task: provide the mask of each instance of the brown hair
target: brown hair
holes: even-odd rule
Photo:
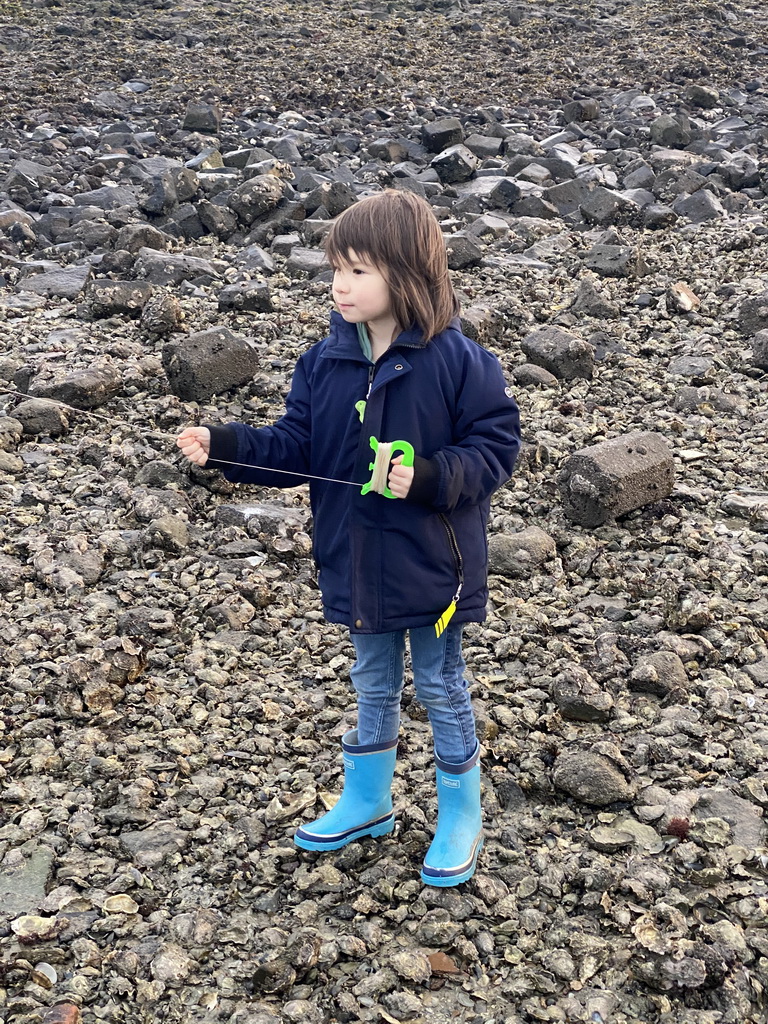
[[[386,277],[390,292],[393,316],[403,330],[418,325],[427,341],[446,328],[459,311],[460,306],[449,276],[445,243],[441,229],[428,202],[407,191],[388,190],[361,200],[344,211],[334,222],[326,238],[325,247],[326,256],[332,267],[349,261],[350,250],[373,265]]]

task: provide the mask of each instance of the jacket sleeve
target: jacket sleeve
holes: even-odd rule
[[[219,469],[230,481],[278,487],[294,487],[306,482],[310,463],[311,439],[311,413],[310,390],[303,357],[295,368],[284,415],[271,426],[255,428],[242,423],[234,423],[223,426],[210,426],[211,442],[207,468]]]
[[[468,358],[457,393],[456,419],[454,426],[455,442],[438,450],[428,461],[432,469],[432,505],[438,512],[450,512],[467,505],[478,505],[485,501],[511,477],[521,442],[518,407],[507,385],[500,365],[495,356],[477,346]]]

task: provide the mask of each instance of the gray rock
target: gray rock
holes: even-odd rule
[[[704,187],[707,183],[707,178],[691,168],[672,167],[658,174],[653,185],[653,192],[656,197],[662,198],[668,201],[685,194],[692,195]]]
[[[545,169],[555,181],[567,181],[576,177],[576,169],[581,162],[582,157],[580,152],[567,144],[561,143],[548,148],[546,157],[537,157],[536,164],[541,168]]]
[[[191,839],[191,834],[178,828],[173,821],[160,821],[145,829],[134,832],[123,832],[119,838],[119,843],[127,855],[132,858],[137,867],[151,869],[161,867],[168,858],[184,850]]]
[[[372,158],[394,163],[400,162],[406,160],[408,156],[408,151],[400,140],[389,138],[380,138],[372,141],[367,144],[367,149],[369,154]]]
[[[268,143],[269,148],[272,155],[279,160],[291,165],[296,166],[302,162],[302,155],[295,139],[286,136],[273,142]]]
[[[161,219],[157,223],[175,237],[186,239],[198,239],[208,233],[199,216],[197,208],[193,203],[183,203],[174,209],[171,215]]]
[[[619,801],[629,801],[634,797],[635,787],[626,777],[626,773],[615,760],[600,753],[589,751],[566,751],[557,758],[553,771],[553,781],[556,787],[566,792],[582,803],[594,806],[604,806]]]
[[[716,368],[712,359],[707,357],[687,356],[680,356],[670,362],[668,369],[670,374],[686,377],[696,386],[704,386],[712,382],[716,374]]]
[[[562,329],[550,326],[537,329],[525,337],[521,343],[522,350],[532,362],[543,367],[559,379],[570,380],[581,378],[591,379],[594,367],[594,351],[591,345],[575,335]]]
[[[692,137],[690,125],[687,115],[683,114],[676,115],[662,114],[651,123],[650,130],[651,140],[659,146],[682,149],[690,144]]]
[[[61,435],[68,427],[68,419],[64,410],[58,405],[52,402],[41,399],[35,399],[20,403],[14,410],[14,416],[21,422],[24,435],[47,435],[53,437]]]
[[[565,104],[563,108],[563,113],[568,122],[581,122],[594,121],[599,117],[600,111],[600,105],[598,100],[593,98],[585,98],[571,101]]]
[[[640,657],[630,676],[629,685],[632,690],[651,693],[664,698],[679,691],[686,692],[688,687],[688,678],[683,663],[677,654],[669,651],[661,651]]]
[[[246,527],[250,536],[276,537],[279,533],[281,526],[288,523],[298,526],[302,524],[302,518],[297,512],[277,503],[262,503],[229,503],[220,505],[216,510],[216,523],[225,526],[239,526]]]
[[[215,395],[247,383],[258,369],[258,356],[252,342],[236,335],[227,328],[214,328],[195,333],[177,341],[166,342],[162,354],[163,364],[172,392],[184,401],[204,401]]]
[[[327,261],[323,250],[301,247],[297,247],[292,250],[286,264],[286,270],[289,275],[295,276],[299,274],[304,274],[311,278],[328,269],[329,265]]]
[[[231,211],[221,204],[202,200],[196,204],[197,213],[202,224],[208,232],[223,240],[230,238],[237,229],[237,219]]]
[[[31,292],[44,296],[74,300],[81,294],[92,274],[91,265],[75,265],[39,274],[32,274],[24,278],[17,287],[17,291]]]
[[[254,177],[240,185],[231,195],[228,201],[230,207],[244,224],[249,225],[268,214],[279,203],[283,196],[283,184],[277,177],[267,174]]]
[[[218,278],[219,274],[208,260],[179,253],[167,253],[147,248],[141,248],[135,265],[136,277],[147,279],[153,285],[178,285],[183,281],[203,278],[212,281]]]
[[[489,343],[497,337],[503,325],[503,321],[498,311],[485,306],[471,306],[462,310],[460,318],[462,332],[468,337],[484,345]]]
[[[182,126],[185,130],[207,134],[218,134],[221,124],[221,113],[216,105],[198,101],[190,100],[187,105]]]
[[[436,170],[442,182],[447,183],[465,182],[471,178],[479,166],[479,161],[469,149],[462,145],[458,144],[442,151],[432,160],[430,166]]]
[[[627,170],[624,176],[623,183],[624,189],[651,189],[656,179],[656,175],[653,169],[643,160],[633,162],[632,170]]]
[[[234,265],[239,269],[268,275],[273,273],[275,269],[275,264],[271,254],[259,245],[253,244],[235,253]],[[286,251],[281,251],[280,242],[276,248],[274,242],[271,248],[275,252],[279,252],[283,255],[287,255],[292,247],[299,244],[299,235],[293,235],[291,244]]]
[[[478,217],[474,219],[467,230],[469,236],[494,240],[506,237],[509,233],[509,224],[501,218],[487,214]]]
[[[166,292],[157,292],[148,299],[143,308],[140,319],[141,330],[146,334],[152,336],[162,336],[178,329],[181,323],[181,310],[178,300]]]
[[[245,311],[268,312],[274,310],[269,288],[266,284],[254,281],[247,281],[226,286],[218,295],[218,306],[221,311]]]
[[[26,842],[23,847],[11,848],[6,852],[0,865],[0,905],[3,914],[10,918],[22,915],[30,915],[38,911],[46,895],[48,883],[52,873],[55,856],[54,851],[48,847]]]
[[[89,251],[112,249],[118,233],[117,229],[102,219],[83,219],[58,234],[57,239],[59,243],[76,242]]]
[[[545,188],[541,198],[556,208],[559,214],[563,216],[573,213],[579,209],[582,203],[586,201],[593,188],[587,183],[578,179],[573,179]]]
[[[107,317],[116,314],[125,314],[132,317],[138,317],[152,293],[152,286],[146,281],[120,281],[105,279],[91,281],[86,298],[90,305],[92,313],[95,317]]]
[[[22,563],[13,557],[0,554],[0,593],[9,593],[17,589],[29,575],[27,567]],[[0,905],[2,905],[1,899],[2,889],[2,874],[0,868]],[[9,454],[3,451],[0,455],[5,457]]]
[[[673,202],[672,207],[673,211],[679,216],[685,217],[693,223],[699,223],[724,217],[726,212],[720,200],[706,189],[701,189],[691,195],[683,195]]]
[[[639,205],[618,192],[598,186],[585,199],[579,206],[580,211],[587,222],[603,226],[611,224],[625,224],[635,221],[638,217],[640,210]]]
[[[757,848],[764,847],[768,839],[768,829],[760,808],[753,803],[736,795],[727,789],[709,788],[698,789],[699,799],[696,808],[696,815],[698,819],[709,816],[723,819],[731,826],[734,843],[749,848]]]
[[[513,368],[512,375],[516,383],[524,386],[541,385],[547,387],[553,387],[558,385],[558,378],[547,370],[542,367],[532,363],[523,363]]]
[[[139,206],[135,190],[127,186],[104,186],[98,189],[82,193],[74,197],[75,206],[92,206],[104,211],[109,211],[124,207],[135,210]]]
[[[624,245],[608,244],[596,244],[584,255],[584,264],[586,268],[604,277],[613,277],[617,278],[639,276],[645,271],[638,252],[634,247]]]
[[[108,363],[68,373],[64,372],[49,382],[33,382],[29,392],[36,398],[44,398],[59,401],[83,410],[94,409],[106,403],[120,391],[122,384],[121,376],[117,367]]]
[[[760,166],[754,157],[742,151],[728,155],[727,159],[719,165],[717,171],[720,176],[730,188],[734,190],[758,187],[760,183]]]
[[[535,526],[531,526],[515,534],[493,534],[489,539],[489,571],[513,579],[524,579],[541,570],[545,563],[555,557],[556,549],[554,540],[546,532]]]
[[[512,209],[512,213],[516,216],[523,218],[533,218],[547,220],[552,220],[560,217],[560,212],[557,207],[540,196],[532,195],[525,195],[515,203]]]
[[[194,171],[197,173],[216,170],[224,167],[223,159],[219,150],[214,147],[209,147],[202,150],[192,158],[185,162],[185,167]]]
[[[303,204],[308,214],[314,213],[320,206],[324,207],[330,217],[334,218],[356,203],[358,199],[356,192],[352,187],[344,182],[338,181],[320,184],[302,200]]]
[[[170,213],[179,203],[175,182],[175,176],[169,169],[152,178],[148,193],[141,198],[139,204],[143,211],[152,215],[162,215]]]
[[[578,451],[567,459],[559,476],[559,484],[565,512],[574,522],[591,527],[600,525],[611,519],[662,499],[671,493],[675,474],[672,453],[663,436],[652,432],[634,431],[625,435]]]
[[[448,236],[446,240],[446,245],[449,269],[458,270],[477,265],[482,258],[483,251],[478,242],[463,232]]]
[[[153,547],[158,547],[178,554],[189,546],[189,529],[185,520],[178,516],[172,515],[166,515],[150,522],[145,531],[146,542]]]
[[[523,192],[519,183],[513,179],[508,177],[503,177],[494,185],[489,197],[489,201],[492,207],[504,210],[509,210],[513,209],[515,205],[523,196]]]
[[[614,705],[613,697],[597,683],[586,670],[577,664],[570,664],[558,674],[553,683],[552,696],[562,716],[568,720],[592,722],[603,722],[610,719]]]
[[[663,204],[654,203],[643,207],[641,213],[641,222],[643,227],[653,230],[660,230],[672,226],[679,218],[677,213],[670,207]]]
[[[142,223],[131,223],[120,229],[115,244],[115,248],[137,254],[142,248],[161,250],[167,249],[172,240],[167,234],[148,224]]]
[[[289,234],[276,235],[272,241],[270,248],[273,253],[283,256],[289,256],[291,252],[295,247],[300,246],[301,238],[299,234],[294,232]],[[269,258],[274,270],[274,263],[269,256]],[[260,247],[250,247],[254,249]]]
[[[720,103],[720,97],[719,90],[713,87],[694,83],[687,87],[684,94],[687,101],[700,108],[705,109],[711,109]]]
[[[768,328],[757,332],[752,339],[751,346],[751,365],[761,370],[768,371]]]
[[[119,616],[117,625],[119,634],[146,640],[151,642],[159,636],[171,634],[176,631],[176,623],[172,612],[167,609],[137,605]]]
[[[464,137],[463,127],[460,121],[454,117],[447,117],[423,124],[421,132],[423,145],[431,152],[439,153],[462,142]]]
[[[756,295],[748,297],[740,304],[737,314],[736,322],[738,327],[744,335],[755,335],[764,330],[768,330],[768,289]]]
[[[499,155],[504,141],[500,138],[496,137],[484,136],[480,134],[472,134],[464,140],[464,144],[479,160],[491,159]]]
[[[620,316],[620,307],[601,292],[594,281],[585,276],[579,283],[569,309],[574,313],[602,319],[612,319]]]

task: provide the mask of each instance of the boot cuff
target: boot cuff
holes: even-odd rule
[[[444,773],[454,775],[460,775],[469,771],[477,765],[479,761],[480,749],[479,741],[472,756],[464,762],[460,764],[456,764],[442,760],[435,753],[435,760],[437,768]]]
[[[398,738],[380,743],[360,745],[358,742],[358,734],[357,730],[351,730],[342,737],[342,747],[344,751],[353,754],[362,754],[377,753],[391,750],[397,747],[398,743]]]

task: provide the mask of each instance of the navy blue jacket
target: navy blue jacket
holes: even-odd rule
[[[330,335],[303,355],[296,365],[284,415],[272,426],[257,429],[240,423],[212,427],[209,466],[221,469],[230,480],[279,487],[297,486],[305,473],[363,483],[371,479],[371,436],[383,442],[406,440],[426,462],[418,462],[412,493],[421,500],[397,500],[342,484],[309,480],[313,522],[313,547],[326,619],[347,625],[355,633],[379,633],[434,624],[450,603],[464,577],[454,622],[483,621],[487,599],[487,523],[491,494],[510,478],[520,445],[519,414],[496,357],[461,333],[458,320],[426,344],[419,329],[402,332],[373,367],[361,350],[356,327],[333,312]],[[216,464],[216,458],[294,471],[297,476]],[[354,405],[368,396],[362,424]]]

